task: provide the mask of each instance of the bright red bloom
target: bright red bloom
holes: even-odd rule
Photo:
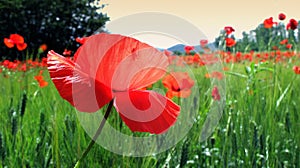
[[[288,23],[286,28],[287,30],[292,29],[293,30],[297,29],[298,23],[295,19],[290,19],[289,23]]]
[[[219,101],[221,99],[218,88],[215,86],[214,87],[212,90],[212,95],[213,99]]]
[[[193,50],[194,50],[194,46],[185,46],[184,49],[186,53],[186,54],[190,54],[190,51]]]
[[[34,79],[38,82],[40,87],[42,88],[48,85],[48,82],[44,80],[44,79],[42,75],[43,71],[41,70],[38,75],[34,76]]]
[[[293,69],[295,73],[296,74],[300,74],[300,66],[294,66]]]
[[[42,44],[41,46],[40,44],[39,51],[41,52],[45,52],[47,49],[47,45],[46,44]]]
[[[272,28],[274,24],[278,24],[275,22],[273,22],[273,17],[271,17],[269,18],[264,20],[264,27],[268,29],[268,28]]]
[[[205,47],[208,43],[208,40],[204,39],[200,40],[200,43],[201,47]]]
[[[285,14],[281,13],[278,15],[278,19],[281,20],[285,20],[286,16]]]
[[[163,85],[168,89],[166,96],[170,98],[171,98],[175,97],[173,96],[186,98],[191,95],[191,90],[189,90],[193,87],[194,83],[194,82],[186,72],[171,72],[171,73],[164,77],[163,82],[162,80]]]
[[[280,44],[283,45],[288,43],[288,39],[285,39],[281,41]]]
[[[147,132],[158,134],[165,132],[174,124],[180,111],[180,107],[169,99],[153,91],[141,90],[140,89],[150,85],[162,78],[166,71],[168,64],[168,58],[163,53],[152,47],[135,39],[119,35],[101,33],[89,37],[88,39],[74,55],[77,55],[75,61],[68,59],[52,51],[48,52],[48,68],[50,76],[61,96],[65,99],[78,110],[84,112],[95,112],[108,103],[113,100],[116,109],[125,123],[132,131]]]
[[[227,38],[225,39],[226,41],[226,46],[229,47],[233,47],[236,43],[237,42],[233,39],[231,38]]]
[[[286,48],[289,49],[293,48],[292,47],[292,44],[286,44]]]
[[[236,30],[234,29],[230,26],[226,26],[225,28],[224,26],[224,29],[227,35],[229,35]]]
[[[16,44],[17,49],[20,51],[24,50],[25,48],[26,50],[27,45],[24,41],[24,38],[18,34],[11,34],[9,40],[8,38],[4,38],[4,42],[7,47],[10,48],[14,47]]]

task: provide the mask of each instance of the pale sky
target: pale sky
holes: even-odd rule
[[[102,0],[101,3],[108,4],[102,11],[102,12],[107,14],[110,18],[111,22],[122,17],[142,12],[160,12],[175,15],[186,20],[194,25],[205,34],[209,41],[213,41],[219,34],[220,30],[227,26],[231,26],[236,30],[234,34],[237,38],[241,37],[243,31],[249,32],[250,30],[254,29],[267,18],[273,17],[274,21],[278,21],[278,14],[282,12],[286,14],[287,18],[285,22],[292,18],[300,21],[300,0],[205,0],[207,1],[199,0]],[[177,40],[167,39],[160,39],[156,35],[147,34],[135,36],[141,41],[148,42],[157,47],[159,46],[163,48],[171,46],[175,44]],[[115,34],[120,32],[111,32]],[[198,45],[197,43],[192,45]]]

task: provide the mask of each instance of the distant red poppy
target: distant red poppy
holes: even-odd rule
[[[46,44],[42,44],[41,46],[40,44],[39,51],[41,52],[45,52],[47,49],[47,45]]]
[[[200,40],[200,43],[201,47],[205,47],[208,43],[208,40],[204,39]]]
[[[67,59],[51,50],[48,54],[48,69],[52,80],[61,96],[65,99],[78,110],[84,112],[95,112],[109,102],[114,101],[114,106],[127,126],[133,131],[146,132],[158,134],[165,132],[174,124],[181,108],[171,100],[153,91],[145,90],[139,90],[156,82],[165,74],[168,64],[168,57],[156,49],[135,39],[119,35],[101,33],[88,37],[88,39],[75,54],[77,54],[76,61]]]
[[[194,50],[194,46],[185,46],[184,49],[187,55],[191,53],[189,52],[192,50]]]
[[[285,20],[286,16],[284,13],[280,13],[278,16],[278,19],[281,20]]]
[[[219,101],[221,99],[218,88],[215,86],[214,86],[212,90],[212,95],[213,99]]]
[[[290,19],[289,23],[287,25],[286,29],[289,30],[289,29],[293,30],[297,29],[298,25],[298,22],[294,19]]]
[[[296,74],[300,74],[300,66],[294,66],[293,69],[295,73]]]
[[[224,29],[227,35],[229,35],[236,30],[234,29],[230,26],[226,26],[225,28],[224,26]]]
[[[43,76],[42,75],[43,71],[41,70],[38,75],[34,76],[34,79],[38,82],[40,87],[42,88],[47,86],[48,84],[48,82],[44,80]]]
[[[289,49],[293,48],[292,47],[292,44],[286,44],[286,48]]]
[[[175,96],[176,97],[181,97],[185,98],[190,96],[191,92],[191,88],[193,87],[194,83],[194,82],[186,72],[171,72],[171,73],[164,77],[163,81],[162,81],[164,86],[168,89],[167,93],[167,97],[172,98]]]
[[[237,42],[233,39],[231,38],[227,38],[225,39],[226,41],[226,46],[229,47],[233,47],[236,43]]]
[[[288,39],[285,39],[281,41],[280,44],[283,45],[288,43]]]
[[[24,41],[24,39],[21,35],[17,34],[12,34],[11,33],[10,38],[4,38],[4,42],[7,47],[10,48],[14,47],[16,44],[17,49],[20,51],[24,50],[25,48],[26,50],[27,45]]]
[[[277,24],[277,22],[273,22],[273,17],[271,17],[269,18],[264,20],[264,27],[268,29],[273,27],[274,24]]]

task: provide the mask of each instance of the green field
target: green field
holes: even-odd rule
[[[300,112],[300,76],[293,72],[293,65],[297,65],[300,61],[292,63],[263,64],[237,63],[224,65],[230,69],[225,72],[226,88],[226,103],[221,120],[211,136],[203,142],[199,142],[200,130],[203,125],[203,117],[209,111],[211,99],[211,80],[204,77],[207,72],[205,66],[192,68],[199,87],[199,110],[198,114],[202,119],[195,121],[193,127],[177,145],[162,153],[146,157],[131,157],[115,154],[103,148],[99,144],[95,144],[80,167],[186,167],[300,167]],[[1,92],[0,101],[0,167],[73,167],[87,146],[91,139],[82,127],[77,117],[77,113],[71,105],[61,98],[45,69],[44,76],[49,85],[41,89],[33,77],[38,74],[40,67],[23,72],[13,72],[3,71],[0,75],[0,88]],[[122,122],[117,113],[114,109],[112,115],[108,121],[111,125],[128,134],[139,136],[139,134],[131,133],[125,124],[119,124]],[[249,71],[244,71],[247,66]]]

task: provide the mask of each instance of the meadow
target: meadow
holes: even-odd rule
[[[263,53],[250,53],[255,58],[251,61],[247,60],[249,53],[235,54],[228,55],[225,53],[217,55],[222,59],[239,57],[240,61],[230,62],[223,61],[224,70],[221,79],[208,75],[206,66],[201,66],[189,63],[198,85],[200,94],[198,114],[202,119],[196,120],[191,129],[183,139],[173,147],[162,153],[145,157],[132,157],[119,155],[111,152],[96,144],[88,154],[81,166],[86,167],[300,167],[300,135],[299,130],[300,75],[293,71],[293,67],[300,64],[299,53],[292,52],[291,56],[286,57],[283,61],[275,61],[275,57],[270,56],[267,60],[260,57]],[[91,138],[84,130],[78,119],[76,110],[66,101],[61,98],[50,78],[45,64],[28,61],[24,63],[16,62],[15,66],[8,67],[9,63],[1,62],[0,85],[1,92],[0,101],[0,167],[72,167],[88,145]],[[211,101],[213,101],[211,90],[211,80],[226,80],[226,98],[222,116],[212,135],[203,142],[199,142],[200,129],[203,125],[203,118],[209,110]],[[108,120],[110,124],[130,135],[138,135],[130,132],[122,122],[114,108],[112,114]],[[187,61],[192,56],[180,56]],[[41,76],[44,83],[39,81],[36,76]],[[163,87],[160,80],[156,87]],[[24,64],[28,65],[26,70],[21,68]],[[266,53],[273,55],[271,51]]]
[[[66,49],[59,55],[47,48],[47,44],[41,45],[35,53],[37,58],[27,50],[29,44],[20,34],[10,34],[9,38],[4,37],[4,44],[9,53],[18,53],[13,58],[22,58],[17,60],[2,58],[0,65],[0,168],[17,167],[121,167],[135,168],[146,167],[158,168],[163,167],[259,167],[300,168],[300,113],[300,51],[300,31],[297,20],[291,18],[287,25],[276,22],[270,16],[250,34],[245,33],[243,39],[236,41],[233,34],[235,30],[229,26],[225,27],[215,42],[219,50],[210,49],[207,39],[200,39],[201,52],[196,52],[193,46],[185,46],[183,55],[177,52],[159,51],[132,38],[102,33],[87,37],[75,38],[82,48],[76,52]],[[128,97],[118,100],[126,92],[135,93],[129,100],[140,111],[146,111],[154,102],[158,106],[163,106],[162,115],[147,122],[127,119],[120,111],[127,110]],[[113,109],[103,129],[110,125],[113,130],[129,137],[152,138],[154,146],[149,146],[120,137],[112,136],[113,132],[102,131],[95,144],[89,149],[94,131],[88,127],[99,126],[99,120],[103,118],[106,109]],[[95,83],[97,103],[107,98],[109,103],[95,113],[85,113],[75,110],[84,106],[77,105],[73,96],[78,95],[83,104],[94,98],[76,91],[77,81],[88,91]],[[107,148],[111,145],[121,151],[130,148],[133,152],[118,153]],[[168,73],[160,75],[161,71],[154,69],[167,68]],[[165,123],[158,119],[164,114],[168,115]],[[150,91],[157,96],[155,100],[150,102]],[[286,17],[282,12],[277,19],[283,21]],[[101,57],[99,64],[94,67],[94,61]],[[115,73],[119,75],[115,84],[113,80]],[[147,153],[147,155],[136,155],[136,151]],[[163,76],[153,84],[154,77]],[[100,142],[108,143],[108,146],[96,144]],[[136,69],[141,77],[132,73]],[[120,72],[115,71],[119,66],[123,68]],[[165,143],[175,144],[166,148]],[[102,47],[96,46],[105,40]],[[98,76],[90,76],[95,71]],[[126,82],[132,82],[128,88]],[[163,100],[168,100],[164,107]],[[84,118],[83,114],[91,117]],[[159,97],[157,92],[163,95]]]

